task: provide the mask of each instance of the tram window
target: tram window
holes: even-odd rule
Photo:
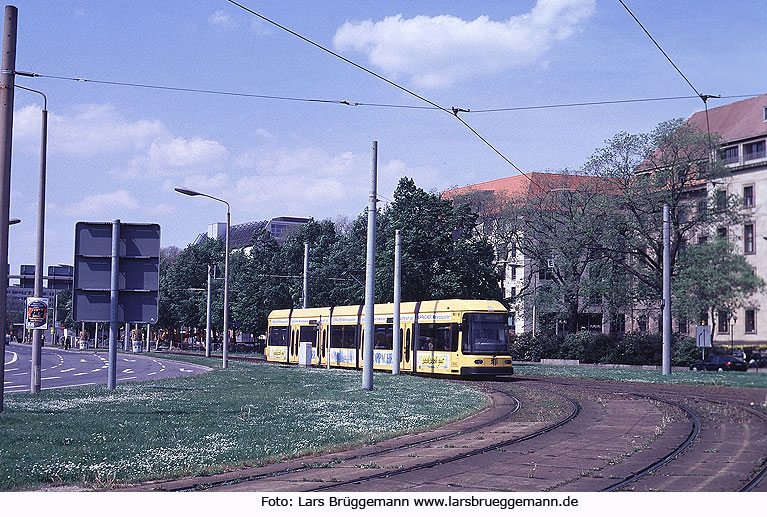
[[[403,349],[405,346],[403,339],[403,331],[401,327],[399,330],[400,355],[401,358],[403,355]]]
[[[374,335],[374,349],[392,350],[393,344],[393,330],[392,325],[376,325]]]
[[[310,342],[313,346],[317,344],[316,342],[317,338],[317,327],[313,325],[308,326],[300,326],[300,342]]]
[[[411,330],[409,327],[406,331],[405,346],[405,361],[408,362],[410,361],[411,339]]]
[[[458,351],[458,324],[420,324],[419,327],[420,332],[419,337],[419,349],[424,350],[447,351]]]
[[[272,327],[269,329],[268,340],[268,346],[286,346],[288,341],[288,336],[289,336],[287,327]]]
[[[351,349],[355,348],[354,333],[355,335],[356,326],[352,325],[333,325],[331,329],[331,346],[334,348],[346,348]]]

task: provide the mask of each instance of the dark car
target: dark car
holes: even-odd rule
[[[706,360],[695,362],[690,365],[690,369],[696,371],[700,370],[715,371],[728,371],[732,370],[743,371],[747,371],[747,362],[729,355],[714,355]]]
[[[754,367],[761,368],[767,367],[767,354],[761,351],[755,350],[747,354],[747,359],[749,363],[754,365]],[[753,363],[750,362],[753,361]]]

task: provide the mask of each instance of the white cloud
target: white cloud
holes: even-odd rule
[[[135,210],[139,208],[139,204],[131,192],[124,190],[119,190],[114,192],[90,195],[84,198],[79,202],[72,205],[67,205],[62,211],[67,215],[73,217],[82,218],[98,216],[101,217],[118,217],[126,210]]]
[[[112,105],[82,105],[75,108],[72,113],[62,115],[48,112],[48,149],[51,154],[59,152],[89,157],[108,152],[128,151],[144,147],[153,140],[167,131],[163,124],[158,121],[139,120],[131,122],[124,119]],[[41,108],[37,105],[29,105],[17,110],[14,115],[14,143],[20,144],[25,151],[39,150],[41,123]]]
[[[539,0],[531,11],[500,22],[493,21],[483,15],[470,22],[448,15],[430,17],[421,15],[406,20],[400,15],[388,17],[381,21],[346,22],[334,35],[334,46],[340,51],[355,51],[365,53],[370,62],[394,78],[406,77],[419,86],[429,88],[448,86],[471,76],[495,72],[537,62],[554,42],[570,37],[595,10],[595,0]]]
[[[236,27],[236,23],[228,13],[222,10],[217,10],[209,16],[208,21],[210,24],[221,28],[228,29]]]
[[[370,156],[366,153],[343,152],[331,154],[324,150],[315,148],[287,149],[282,148],[250,155],[249,167],[254,172],[240,178],[232,190],[238,194],[237,207],[249,207],[253,217],[282,215],[311,216],[318,218],[331,217],[341,214],[354,217],[366,207],[369,190]],[[379,164],[378,192],[385,197],[390,197],[397,183],[402,176],[414,178],[417,184],[432,185],[439,177],[437,171],[429,167],[413,167],[400,160],[391,160]]]
[[[148,151],[149,166],[156,171],[165,168],[196,168],[213,164],[220,164],[226,159],[227,153],[225,147],[218,142],[197,137],[190,140],[179,137],[174,138],[161,138],[153,141]]]

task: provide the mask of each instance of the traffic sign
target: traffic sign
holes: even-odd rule
[[[156,323],[158,316],[160,229],[159,224],[119,223],[117,321],[129,323]],[[87,222],[77,222],[75,230],[74,285],[73,298],[73,320],[78,321],[110,321],[110,313],[112,234],[113,223]]]
[[[706,325],[697,325],[696,328],[696,346],[700,348],[706,348],[712,346],[711,341],[711,330],[710,326]]]

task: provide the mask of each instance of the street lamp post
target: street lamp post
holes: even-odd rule
[[[39,94],[43,97],[44,103],[42,114],[42,126],[40,160],[37,229],[36,254],[34,289],[34,297],[39,298],[43,296],[42,284],[43,276],[44,235],[45,217],[46,172],[47,158],[47,122],[48,118],[47,103],[47,97],[40,91],[19,85],[14,86],[24,90]],[[32,362],[30,388],[30,393],[39,393],[41,386],[41,355],[43,340],[43,329],[33,329]]]
[[[223,369],[228,367],[228,355],[229,303],[229,247],[230,225],[230,206],[228,202],[222,199],[206,194],[180,187],[175,187],[175,191],[188,196],[202,196],[224,203],[227,208],[226,233],[225,238],[225,260],[224,283],[223,335],[222,365]]]

